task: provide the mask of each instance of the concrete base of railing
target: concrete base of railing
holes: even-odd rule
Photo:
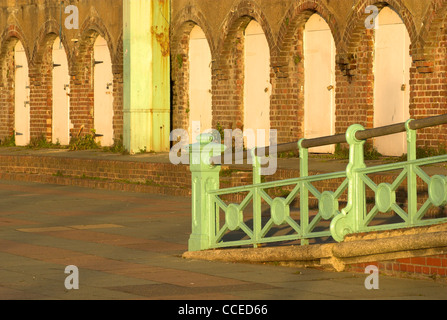
[[[413,258],[443,255],[447,255],[447,224],[433,226],[364,234],[351,235],[342,243],[318,244],[306,246],[268,247],[253,249],[223,249],[184,253],[183,257],[187,259],[243,263],[278,263],[284,265],[291,265],[299,267],[319,267],[340,272],[347,271],[349,266],[358,264],[400,260]]]

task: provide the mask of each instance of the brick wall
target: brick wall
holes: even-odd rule
[[[300,139],[303,134],[304,104],[304,94],[302,90],[304,78],[302,34],[304,24],[312,14],[317,13],[323,17],[331,28],[337,48],[336,91],[336,132],[343,132],[350,124],[359,123],[371,128],[374,122],[373,103],[373,31],[364,29],[365,7],[376,2],[371,0],[355,1],[353,10],[351,0],[332,2],[321,0],[279,0],[274,3],[255,0],[243,0],[239,1],[223,0],[219,2],[219,10],[209,10],[208,0],[197,0],[187,4],[179,0],[174,0],[173,5],[173,21],[171,32],[172,84],[172,129],[186,128],[188,124],[188,49],[189,33],[194,25],[199,25],[206,34],[213,55],[213,125],[221,124],[223,128],[241,128],[243,124],[243,98],[244,86],[243,65],[244,29],[251,19],[255,19],[263,28],[271,50],[271,81],[273,88],[271,99],[271,128],[279,131],[279,143]],[[51,103],[50,40],[59,35],[59,7],[50,2],[42,8],[31,6],[25,10],[25,6],[1,11],[3,33],[0,32],[2,77],[0,104],[0,139],[10,135],[13,129],[13,112],[12,73],[7,71],[11,66],[9,41],[22,41],[29,56],[31,83],[31,134],[34,138],[43,135],[51,139]],[[446,113],[447,85],[447,38],[445,28],[447,4],[445,0],[428,1],[418,5],[402,0],[381,1],[380,7],[387,3],[398,12],[406,26],[412,40],[411,49],[414,61],[411,71],[411,93],[410,112],[412,117],[419,118]],[[69,32],[63,28],[62,36],[71,68],[73,135],[83,126],[87,134],[93,126],[92,47],[94,37],[99,34],[109,42],[113,59],[115,111],[114,126],[116,140],[123,134],[122,95],[122,29],[120,16],[115,4],[109,15],[104,13],[108,10],[107,3],[93,5],[88,1],[80,5],[84,23],[79,31]],[[419,133],[420,145],[437,148],[447,137],[447,126],[423,130]],[[37,25],[36,13],[48,17],[42,25]]]
[[[95,1],[85,1],[77,4],[80,14],[80,30],[69,30],[60,27],[60,2],[53,0],[45,2],[45,6],[37,6],[29,1],[22,1],[21,5],[2,4],[0,12],[1,19],[0,28],[0,64],[1,68],[0,97],[0,140],[10,136],[14,129],[14,82],[13,57],[14,48],[11,44],[21,41],[27,53],[30,79],[30,113],[31,119],[30,128],[31,138],[41,138],[42,136],[51,141],[52,135],[52,44],[58,36],[62,39],[70,68],[71,101],[70,118],[74,126],[70,134],[77,135],[82,127],[82,134],[88,134],[93,127],[94,90],[93,83],[93,45],[98,35],[103,36],[108,42],[112,59],[112,67],[114,74],[114,109],[115,113],[114,124],[115,139],[121,139],[123,134],[123,80],[122,9],[116,1],[104,0],[99,2]]]
[[[413,50],[413,58],[414,62],[411,74],[412,76],[410,81],[411,91],[411,99],[410,112],[413,118],[418,119],[440,115],[447,113],[447,46],[447,32],[443,27],[441,30],[431,35],[430,43],[436,45],[422,54],[417,50]],[[440,146],[446,146],[447,130],[447,126],[438,126],[438,127],[421,130],[418,133],[419,142],[420,146],[425,146],[437,149]]]
[[[374,45],[374,31],[365,29],[361,35],[358,43],[354,47],[352,53],[337,55],[336,82],[336,133],[344,133],[353,124],[358,123],[368,128],[372,128],[374,123],[374,82],[373,67]]]
[[[0,179],[69,185],[127,191],[146,192],[171,195],[186,196],[190,195],[191,183],[191,175],[188,167],[169,164],[164,164],[140,162],[115,161],[92,159],[80,159],[65,157],[14,156],[0,156]]]
[[[384,275],[423,278],[438,278],[447,279],[447,254],[440,254],[438,255],[425,256],[391,260],[387,261],[364,263],[356,264],[348,266],[347,271],[362,273],[364,273],[367,267],[373,265],[379,268],[380,273]]]
[[[71,132],[72,137],[76,137],[81,131],[81,134],[89,134],[94,127],[94,44],[98,34],[94,31],[90,30],[83,38],[83,40],[76,53],[76,57],[75,62],[72,68],[72,74],[70,86],[71,87],[70,110],[70,119],[73,125]]]
[[[320,14],[331,28],[337,48],[336,87],[336,133],[344,133],[351,124],[359,123],[370,129],[374,124],[374,30],[367,30],[364,23],[368,15],[364,10],[368,5],[376,4],[382,9],[387,3],[397,11],[406,27],[412,41],[411,48],[412,55],[410,115],[417,119],[446,113],[447,83],[446,31],[443,27],[447,17],[446,1],[435,1],[424,3],[424,9],[414,7],[408,1],[396,0],[385,1],[378,4],[372,0],[355,1],[353,10],[352,1],[329,2],[323,1],[278,1],[276,7],[257,1],[241,1],[234,4],[230,1],[223,1],[226,11],[209,13],[203,0],[186,6],[178,0],[173,3],[174,11],[180,13],[173,17],[174,22],[171,31],[173,38],[188,37],[188,30],[177,27],[186,22],[199,25],[205,32],[213,52],[213,125],[221,124],[225,128],[240,128],[243,123],[243,29],[252,18],[263,27],[271,49],[271,80],[273,88],[270,115],[272,129],[278,129],[278,143],[289,142],[303,137],[304,104],[303,25],[314,12]],[[174,128],[183,126],[188,115],[179,111],[187,109],[188,99],[185,85],[188,79],[188,72],[185,68],[184,72],[173,72],[174,112]],[[420,146],[437,148],[446,138],[447,126],[436,127],[419,132]],[[181,41],[183,52],[187,52],[187,41]],[[183,54],[182,63],[187,66],[187,55]],[[173,41],[173,48],[177,51],[179,41]],[[177,57],[173,55],[173,69],[177,63]],[[422,21],[421,26],[415,21]]]
[[[52,51],[52,45],[56,37],[54,36],[48,36],[46,39],[39,55],[39,59],[34,64],[30,65],[29,73],[30,75],[30,133],[31,139],[44,137],[50,142],[52,138],[52,105],[53,101],[52,90],[52,83],[53,79],[52,74],[53,70]]]

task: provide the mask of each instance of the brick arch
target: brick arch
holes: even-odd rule
[[[15,122],[15,105],[14,101],[15,95],[15,70],[14,49],[17,43],[21,42],[25,50],[29,66],[29,49],[27,41],[21,29],[18,25],[8,25],[4,30],[0,37],[0,43],[1,47],[0,52],[0,69],[1,73],[0,84],[0,140],[11,136],[14,134]]]
[[[17,25],[10,25],[5,28],[4,32],[0,35],[0,60],[2,61],[11,49],[11,48],[15,46],[18,41],[21,42],[25,50],[26,55],[28,59],[28,63],[30,63],[30,51],[28,41],[25,36],[21,28]]]
[[[52,46],[55,39],[60,38],[64,46],[68,64],[69,72],[71,72],[73,63],[73,53],[68,42],[65,34],[56,20],[47,20],[40,28],[35,39],[33,52],[30,67],[30,77],[32,80],[30,86],[30,115],[31,119],[30,128],[31,139],[37,139],[44,138],[48,141],[52,141],[52,118],[53,110],[52,101],[53,97],[52,92],[52,72],[53,68],[52,61]]]
[[[27,58],[29,65],[30,63],[30,52],[27,39],[25,37],[21,29],[18,25],[10,25],[5,28],[4,32],[0,35],[0,63],[1,73],[2,77],[1,77],[0,81],[4,82],[6,79],[5,68],[7,67],[6,64],[8,59],[12,53],[16,44],[19,42],[21,42],[24,48]]]
[[[418,42],[418,33],[411,13],[406,6],[403,0],[387,0],[383,1],[371,0],[360,0],[351,12],[347,20],[348,22],[347,26],[343,35],[342,41],[344,46],[345,51],[349,53],[353,51],[358,44],[365,29],[365,21],[370,14],[365,12],[368,5],[376,5],[380,10],[387,6],[388,6],[395,10],[402,20],[406,27],[413,45]]]
[[[337,132],[345,132],[349,126],[355,123],[359,123],[367,128],[372,128],[374,124],[374,52],[375,29],[366,29],[365,22],[371,14],[365,12],[367,6],[374,5],[380,10],[387,6],[393,9],[398,14],[405,25],[411,39],[412,47],[417,41],[417,33],[414,21],[411,13],[402,0],[389,0],[385,1],[369,0],[362,0],[358,2],[349,15],[347,25],[342,38],[337,55],[337,82],[336,101],[337,105],[336,116],[336,128]],[[356,108],[349,107],[356,104]]]
[[[303,27],[309,18],[314,14],[319,14],[326,22],[330,28],[336,44],[337,46],[341,40],[341,35],[338,23],[333,14],[325,4],[321,1],[317,2],[307,0],[304,0],[293,3],[290,7],[282,22],[278,37],[278,45],[280,52],[288,52],[295,44],[293,38],[299,28]]]
[[[60,38],[65,49],[66,54],[69,67],[69,70],[71,70],[73,53],[70,45],[64,32],[63,33],[64,28],[61,29],[59,23],[55,20],[47,20],[40,28],[37,37],[34,42],[33,54],[31,61],[31,65],[37,67],[42,64],[46,52],[51,46],[56,38]]]
[[[432,0],[429,8],[426,14],[423,19],[423,27],[420,33],[419,37],[418,46],[415,51],[415,55],[419,58],[418,60],[432,59],[439,44],[439,38],[443,31],[445,22],[447,22],[447,0]]]
[[[187,130],[189,125],[189,116],[188,112],[189,96],[189,65],[188,61],[190,33],[195,26],[200,27],[205,34],[211,51],[212,58],[214,61],[216,52],[213,34],[209,25],[201,12],[194,7],[190,6],[183,9],[174,19],[171,28],[171,66],[172,88],[172,96],[171,125],[173,129],[182,129]]]
[[[76,54],[77,57],[81,56],[88,50],[93,46],[98,36],[103,37],[106,41],[108,45],[111,56],[112,62],[116,60],[115,53],[116,55],[115,45],[109,32],[107,28],[101,19],[95,16],[89,16],[84,22],[79,31],[80,36],[81,34],[80,41],[77,43]]]
[[[113,121],[114,133],[114,139],[118,141],[123,133],[123,116],[122,103],[122,99],[117,99],[122,91],[122,74],[116,73],[116,70],[122,70],[122,56],[120,62],[116,65],[117,58],[116,53],[115,44],[107,28],[103,22],[99,17],[90,15],[84,21],[79,31],[80,37],[76,44],[73,57],[71,87],[71,115],[73,127],[71,134],[72,136],[89,134],[94,127],[94,46],[97,39],[100,36],[106,40],[112,64],[114,99],[114,117]]]
[[[91,83],[92,76],[90,77],[93,71],[93,51],[94,45],[98,37],[101,36],[107,43],[112,63],[112,69],[115,69],[114,63],[117,61],[115,45],[108,30],[100,18],[89,16],[84,22],[79,31],[80,37],[79,41],[76,43],[75,52],[73,56],[72,73],[74,76],[77,83],[85,81]],[[122,60],[121,62],[121,69],[122,67]]]
[[[388,0],[384,1],[370,0],[363,0],[358,2],[347,19],[348,22],[339,46],[337,62],[340,68],[343,69],[344,74],[351,81],[353,76],[355,76],[359,61],[357,61],[358,49],[364,45],[362,44],[374,39],[374,30],[365,28],[365,22],[370,14],[365,12],[368,5],[376,5],[380,11],[385,7],[390,7],[397,13],[403,22],[410,36],[411,42],[411,51],[418,46],[418,35],[412,15],[402,0]]]
[[[264,14],[257,4],[252,1],[243,0],[236,4],[227,16],[221,30],[221,36],[218,41],[217,49],[218,55],[213,67],[213,87],[217,88],[214,93],[213,100],[213,127],[220,125],[225,129],[242,129],[244,121],[243,117],[244,113],[243,99],[244,89],[244,64],[243,60],[244,44],[244,32],[249,23],[253,20],[257,22],[263,29],[270,51],[270,57],[272,57],[277,49],[272,30]]]
[[[189,39],[189,35],[191,31],[196,25],[200,27],[206,35],[211,51],[212,55],[214,56],[216,50],[216,46],[213,34],[211,29],[206,19],[202,13],[195,6],[189,6],[184,8],[179,12],[173,20],[171,27],[171,50],[178,50],[179,48],[185,40],[185,34]]]
[[[331,30],[337,49],[341,38],[339,26],[333,14],[323,1],[315,1],[301,0],[293,3],[289,8],[281,23],[277,40],[278,48],[276,55],[272,56],[272,73],[274,76],[272,80],[273,88],[271,108],[271,121],[272,129],[278,130],[279,143],[287,143],[292,141],[296,141],[304,137],[304,51],[303,42],[304,28],[306,23],[312,15],[319,14],[326,22]]]
[[[270,48],[271,55],[272,57],[277,47],[275,38],[271,27],[265,15],[258,5],[252,1],[248,0],[241,0],[238,4],[233,7],[225,20],[222,30],[221,37],[218,39],[217,50],[221,56],[230,42],[233,41],[237,33],[244,30],[253,19],[261,26],[263,30]]]

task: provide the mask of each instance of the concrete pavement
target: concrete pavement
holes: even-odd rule
[[[158,300],[231,300],[323,300],[356,299],[447,299],[447,283],[425,280],[398,279],[380,276],[380,290],[367,290],[364,285],[367,275],[359,274],[323,272],[319,270],[291,268],[272,265],[252,265],[184,260],[181,256],[187,249],[191,223],[189,198],[109,191],[54,185],[0,181],[0,300],[129,300],[143,299]],[[75,265],[79,271],[79,290],[68,290],[64,283],[75,275],[65,273],[65,267]]]

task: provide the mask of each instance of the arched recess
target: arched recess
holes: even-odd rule
[[[410,49],[411,41],[407,29],[399,15],[389,7],[385,7],[381,11],[378,17],[378,22],[379,26],[375,31],[374,80],[374,127],[380,127],[398,123],[404,122],[410,118],[409,106],[410,102],[410,74],[411,62]],[[375,139],[374,144],[378,151],[384,155],[391,156],[400,156],[407,152],[406,134],[404,133]]]
[[[172,92],[171,121],[171,126],[172,130],[180,129],[190,132],[191,107],[190,94],[190,49],[190,38],[195,35],[191,33],[193,29],[198,28],[205,34],[212,58],[216,53],[212,30],[209,25],[208,21],[197,6],[187,6],[179,11],[175,17],[173,17],[171,27],[171,44],[170,48],[171,60],[171,88]],[[200,40],[198,38],[196,42],[204,44],[204,39]],[[211,63],[206,67],[214,68]],[[192,137],[190,134],[190,139],[192,142]],[[215,126],[214,122],[211,126]]]
[[[68,61],[64,46],[58,37],[52,45],[53,72],[52,77],[52,95],[53,99],[52,110],[52,142],[61,144],[62,145],[69,145],[70,141],[70,131],[71,127],[70,116],[70,81]]]
[[[7,25],[2,34],[0,34],[0,89],[0,140],[9,139],[14,135],[17,141],[16,131],[16,105],[15,101],[16,93],[16,71],[20,71],[16,67],[16,46],[20,43],[23,45],[21,50],[24,55],[20,54],[24,61],[23,65],[27,70],[28,64],[29,51],[27,45],[28,41],[24,35],[22,30],[18,23],[12,23]],[[26,70],[21,70],[21,74],[26,74],[28,78],[30,73]]]
[[[264,147],[269,145],[270,137],[270,101],[272,90],[270,78],[271,69],[269,45],[261,25],[252,19],[245,30],[244,49],[244,133],[246,137],[245,146],[249,149],[256,147]]]
[[[112,146],[114,143],[114,125],[113,127],[114,111],[113,82],[112,61],[107,41],[103,37],[98,36],[94,45],[94,128],[98,137],[98,142],[100,142],[102,146]]]
[[[329,26],[326,22],[320,15],[316,13],[311,16],[305,25],[304,34],[304,72],[305,76],[304,95],[304,137],[309,139],[314,138],[328,136],[335,134],[335,68],[336,48],[334,39]],[[329,146],[311,149],[311,152],[320,153],[333,153],[335,150],[335,146]]]
[[[18,41],[14,48],[15,74],[14,97],[15,137],[15,142],[17,146],[27,146],[30,142],[30,82],[28,61],[26,53],[22,43]]]
[[[209,44],[204,32],[199,26],[195,26],[190,33],[188,58],[189,64],[189,136],[192,143],[195,143],[198,135],[212,128],[212,57]]]
[[[213,64],[213,86],[217,87],[213,94],[213,101],[215,101],[213,115],[213,120],[215,124],[219,124],[225,129],[233,129],[235,133],[236,129],[241,129],[246,132],[246,126],[245,106],[247,103],[245,100],[246,80],[245,82],[246,70],[246,49],[246,31],[247,27],[254,19],[262,28],[264,35],[261,36],[267,40],[269,51],[269,55],[276,50],[276,43],[270,26],[268,20],[259,6],[255,2],[242,0],[237,3],[230,11],[222,24],[221,33],[216,42],[216,60]],[[261,90],[265,90],[266,86],[264,85]]]

